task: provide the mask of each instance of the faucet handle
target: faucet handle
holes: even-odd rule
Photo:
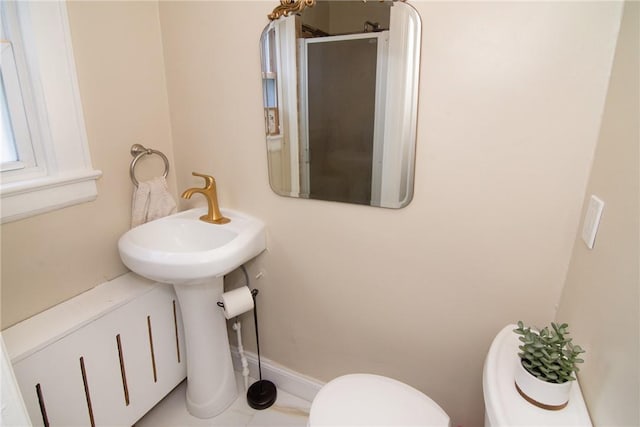
[[[202,177],[205,181],[205,187],[201,189],[190,189],[185,191],[183,198],[186,193],[189,199],[194,191],[202,194],[206,197],[208,206],[208,214],[200,217],[200,219],[206,222],[217,224],[225,224],[231,221],[230,219],[223,216],[220,211],[218,206],[216,185],[215,180],[212,176],[198,173],[196,172],[192,172],[192,176]]]
[[[215,184],[215,180],[212,176],[195,172],[192,172],[192,175],[195,176],[203,178],[205,181],[205,185],[204,189],[211,189]]]

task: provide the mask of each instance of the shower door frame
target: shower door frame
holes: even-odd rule
[[[370,204],[380,205],[382,186],[384,127],[385,115],[388,60],[389,30],[377,32],[299,39],[299,92],[300,102],[299,106],[300,112],[299,126],[300,146],[300,197],[310,198],[310,170],[308,96],[308,44],[335,42],[362,39],[377,39],[376,83],[374,125],[372,170],[371,189],[371,197]]]

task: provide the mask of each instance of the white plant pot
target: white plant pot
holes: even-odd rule
[[[518,357],[515,375],[515,382],[516,388],[525,400],[541,408],[549,410],[559,410],[564,408],[568,403],[571,387],[573,381],[568,381],[562,384],[545,382],[539,379],[527,371],[522,364]]]

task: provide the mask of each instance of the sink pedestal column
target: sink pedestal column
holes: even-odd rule
[[[221,413],[237,399],[237,389],[230,351],[225,317],[222,309],[217,306],[223,292],[223,278],[219,277],[201,284],[174,285],[181,309],[183,321],[186,347],[187,385],[186,399],[188,412],[199,418],[211,418]]]

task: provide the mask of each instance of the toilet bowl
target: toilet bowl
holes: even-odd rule
[[[308,425],[312,427],[327,426],[428,426],[447,427],[451,424],[448,415],[431,399],[423,393],[408,385],[393,379],[382,376],[369,374],[350,374],[334,379],[323,386],[314,399],[311,406]]]
[[[518,351],[519,342],[518,337],[513,331],[518,325],[512,324],[502,329],[493,340],[485,361],[483,372],[483,389],[485,404],[485,427],[512,426],[521,426],[525,425],[542,427],[549,426],[573,426],[588,427],[592,426],[584,400],[577,380],[573,382],[568,405],[562,410],[549,410],[540,408],[526,401],[516,390],[514,378],[516,368],[520,362]]]

